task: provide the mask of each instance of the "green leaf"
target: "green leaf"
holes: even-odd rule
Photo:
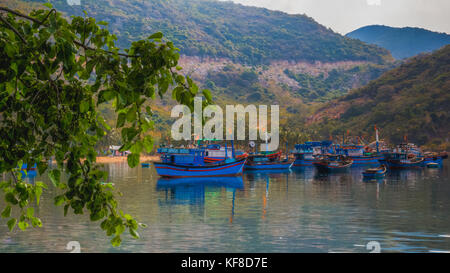
[[[16,198],[13,193],[7,193],[5,196],[5,200],[10,203],[14,205],[17,205],[18,204],[18,200]]]
[[[27,209],[27,217],[32,218],[33,218],[34,214],[34,208],[30,207],[28,208]]]
[[[135,229],[130,228],[129,231],[131,236],[135,238],[135,239],[139,239],[140,237],[138,233]]]
[[[128,165],[132,168],[137,167],[140,161],[140,155],[138,154],[131,154],[127,156]]]
[[[33,217],[32,220],[32,226],[35,227],[42,227],[42,223],[40,219],[36,217]]]
[[[11,206],[7,206],[3,211],[1,214],[1,217],[5,218],[9,218],[11,215]]]
[[[149,135],[148,135],[144,137],[143,142],[144,147],[147,153],[150,153],[152,151],[153,147],[153,138]]]
[[[70,204],[66,204],[64,207],[64,216],[67,216],[69,205],[70,207]]]
[[[162,32],[159,32],[155,33],[148,37],[148,39],[159,39],[163,38],[163,34]]]
[[[126,114],[124,113],[120,113],[118,116],[117,123],[116,127],[119,128],[123,127],[123,126],[125,123],[126,118]]]
[[[10,231],[12,231],[15,226],[16,226],[17,220],[18,219],[13,218],[11,219],[7,222],[7,225]]]
[[[60,179],[61,173],[59,169],[54,169],[48,173],[48,175],[51,181],[55,187],[58,187],[60,183]]]
[[[55,200],[54,202],[55,206],[59,206],[63,204],[66,200],[67,199],[63,196],[65,195],[60,195],[56,197],[55,196]]]
[[[80,112],[83,113],[87,112],[89,109],[89,101],[82,101],[80,105]]]
[[[132,122],[136,120],[136,108],[135,106],[131,108],[128,111],[126,115],[126,119],[128,122]]]
[[[118,247],[120,246],[122,241],[120,236],[115,236],[111,241],[112,246],[114,247]]]
[[[29,224],[27,222],[23,221],[19,221],[18,226],[22,231],[24,231],[28,228]]]
[[[211,93],[208,89],[204,89],[202,92],[209,103],[210,101],[211,103],[212,99]]]

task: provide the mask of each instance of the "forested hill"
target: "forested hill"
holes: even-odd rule
[[[119,45],[123,47],[128,46],[130,42],[148,37],[153,32],[161,31],[180,48],[183,55],[193,56],[227,58],[237,62],[249,64],[266,64],[273,60],[302,61],[310,62],[365,61],[380,63],[391,58],[390,53],[386,50],[374,45],[368,45],[360,41],[340,35],[321,25],[306,15],[291,15],[281,12],[220,1],[208,0],[81,0],[81,5],[68,5],[66,0],[50,0],[55,8],[69,15],[83,15],[83,10],[87,11],[88,15],[109,23],[109,29],[117,35]],[[2,4],[25,2],[48,2],[44,0],[23,1],[0,0]]]
[[[340,99],[332,101],[325,107],[321,108],[310,118],[310,122],[323,132],[335,132],[339,130],[349,130],[358,135],[370,132],[373,136],[373,125],[380,127],[384,136],[395,143],[402,141],[404,135],[408,135],[408,139],[419,144],[438,145],[448,145],[450,136],[450,44],[432,54],[416,56],[399,67],[386,73],[378,79]],[[440,146],[448,149],[450,147]]]
[[[378,25],[364,27],[347,34],[348,37],[358,39],[367,43],[378,45],[389,50],[393,56],[397,59],[409,58],[418,54],[421,53],[431,52],[440,48],[450,43],[450,35],[443,33],[439,33],[419,28],[413,28],[409,27],[405,28],[396,28]]]

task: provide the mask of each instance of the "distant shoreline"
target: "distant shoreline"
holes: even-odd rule
[[[125,156],[99,156],[96,158],[96,162],[101,164],[104,163],[116,163],[127,162],[127,157]],[[140,158],[140,162],[154,162],[159,160],[161,158],[157,155],[149,156],[145,156],[141,155]]]

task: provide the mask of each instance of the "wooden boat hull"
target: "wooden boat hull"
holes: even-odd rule
[[[272,162],[256,164],[246,164],[244,167],[245,170],[287,170],[291,168],[294,163],[293,161],[288,161],[290,162]]]
[[[423,163],[423,159],[416,162],[403,162],[396,160],[387,160],[382,162],[385,163],[389,168],[396,169],[403,169],[420,168],[424,166]]]
[[[386,166],[381,166],[383,167],[375,171],[371,170],[370,169],[363,172],[363,178],[366,179],[371,179],[384,178],[387,172],[387,170]]]
[[[334,166],[329,164],[325,162],[318,162],[314,163],[314,165],[320,173],[321,172],[338,172],[347,171],[352,165],[352,163],[349,163],[344,165]]]
[[[247,159],[242,159],[237,161],[225,163],[209,164],[202,166],[183,165],[179,165],[171,163],[164,163],[160,162],[156,163],[153,163],[155,167],[158,174],[162,177],[172,178],[195,177],[209,177],[232,176],[238,176],[242,175],[244,165]]]

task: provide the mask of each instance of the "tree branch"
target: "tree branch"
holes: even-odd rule
[[[4,17],[0,15],[0,21],[1,21],[9,28],[21,39],[23,43],[27,44],[27,43],[23,36],[19,33],[17,29],[8,22]]]
[[[5,7],[1,7],[0,5],[0,10],[3,11],[5,11],[13,14],[17,16],[25,18],[39,24],[42,24],[42,22],[37,19],[31,17],[23,14],[19,12],[15,11]]]
[[[0,11],[5,11],[11,13],[15,15],[32,21],[40,25],[44,25],[45,27],[45,22],[51,13],[54,11],[56,15],[56,10],[54,9],[50,10],[50,11],[44,19],[45,20],[41,21],[37,19],[18,12],[5,7],[0,7]],[[115,54],[115,52],[105,50],[101,49],[96,49],[88,46],[78,41],[74,40],[73,42],[77,45],[80,46],[86,50],[91,50],[95,51],[97,50],[101,50],[109,54]],[[120,56],[122,56],[128,58],[137,58],[141,56],[135,55],[130,55],[123,53],[116,53]],[[19,33],[18,35],[23,39],[24,43],[25,41],[22,36],[21,37]]]

